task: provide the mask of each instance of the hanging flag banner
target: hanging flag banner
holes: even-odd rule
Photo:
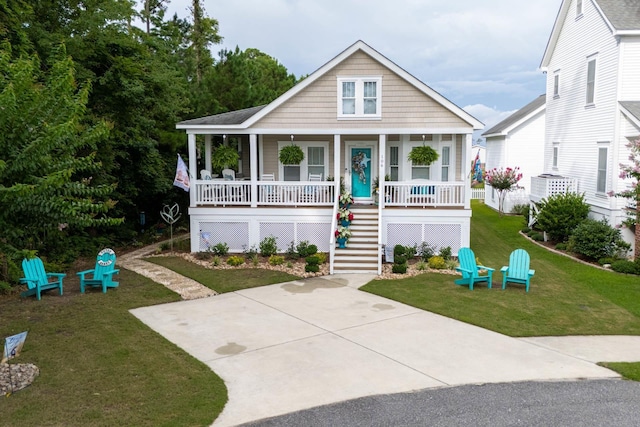
[[[190,184],[187,166],[186,165],[178,153],[178,160],[177,164],[176,173],[173,185],[183,189],[185,191],[189,192]]]
[[[3,355],[2,359],[0,363],[7,363],[7,361],[16,357],[19,356],[27,336],[27,331],[5,338],[5,343]]]

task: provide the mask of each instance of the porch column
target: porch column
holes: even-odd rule
[[[189,193],[190,203],[191,208],[196,206],[196,195],[195,180],[198,179],[197,170],[196,138],[196,134],[188,134],[188,163],[190,183],[190,189]]]
[[[251,207],[257,207],[258,197],[258,188],[257,184],[258,174],[258,163],[257,140],[257,134],[249,134],[250,162],[250,167],[251,189]]]
[[[471,166],[472,140],[472,133],[466,134],[465,145],[463,160],[463,179],[465,180],[464,191],[464,205],[465,209],[470,209],[471,195]]]
[[[335,193],[337,199],[340,193],[340,184],[341,162],[341,147],[340,149],[341,136],[335,133],[334,138],[334,172],[335,182],[334,180],[335,188]]]
[[[212,169],[212,137],[210,134],[206,134],[208,135],[205,135],[205,165],[204,169],[208,170],[209,172],[213,172]]]

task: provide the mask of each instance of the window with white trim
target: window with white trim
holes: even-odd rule
[[[606,192],[607,175],[608,153],[608,143],[598,143],[598,155],[597,174],[596,189],[596,193],[603,194]]]
[[[554,74],[554,78],[553,97],[555,98],[559,97],[559,82],[560,76],[559,71],[556,71]]]
[[[557,170],[558,166],[559,150],[559,145],[558,141],[553,143],[552,154],[552,168]]]
[[[441,159],[441,181],[445,182],[449,181],[450,158],[451,146],[443,146],[441,152],[440,161]]]
[[[327,166],[329,162],[328,153],[328,149],[329,143],[322,141],[295,141],[294,144],[299,146],[304,152],[304,158],[299,165],[284,165],[279,162],[280,174],[282,181],[307,181],[310,174],[322,174],[323,180],[327,179]],[[278,141],[278,154],[284,146],[291,144],[291,141]]]
[[[381,95],[382,77],[360,77],[356,78],[342,77],[338,77],[338,118],[347,119],[352,118],[363,119],[377,119],[381,118]]]
[[[309,146],[307,150],[307,164],[308,174],[322,175],[323,181],[326,177],[324,147],[313,146]]]
[[[587,72],[587,78],[586,97],[586,101],[587,105],[594,104],[595,96],[596,74],[596,58],[588,59]]]

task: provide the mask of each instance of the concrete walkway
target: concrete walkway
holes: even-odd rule
[[[214,426],[229,426],[317,406],[365,396],[467,384],[578,379],[616,379],[618,374],[596,365],[596,361],[640,360],[640,337],[585,337],[516,339],[357,290],[361,286],[372,279],[372,275],[333,275],[244,290],[218,296],[136,309],[130,311],[150,327],[207,365],[224,379],[229,391],[229,401]],[[606,348],[606,353],[590,352],[590,348]]]

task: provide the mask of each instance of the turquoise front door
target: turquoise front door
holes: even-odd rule
[[[354,198],[371,198],[371,164],[372,148],[351,148],[351,180],[352,194]]]

